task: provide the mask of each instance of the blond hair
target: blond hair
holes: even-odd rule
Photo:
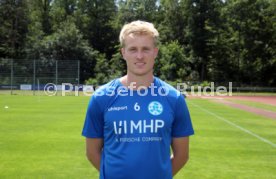
[[[152,23],[147,22],[138,20],[139,21],[134,21],[130,23],[124,25],[120,33],[119,39],[120,41],[121,46],[122,46],[126,45],[124,43],[125,39],[127,36],[132,34],[137,35],[150,35],[154,40],[154,45],[157,45],[158,41],[159,34],[158,32]]]

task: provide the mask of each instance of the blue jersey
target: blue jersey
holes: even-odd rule
[[[118,78],[98,89],[91,98],[88,108],[82,135],[89,138],[103,138],[104,143],[103,148],[101,161],[100,176],[101,179],[172,179],[172,169],[170,157],[170,146],[173,138],[178,137],[183,137],[191,135],[194,133],[191,122],[189,113],[183,95],[174,88],[155,76],[153,84],[147,88],[139,90],[130,90],[123,86]]]

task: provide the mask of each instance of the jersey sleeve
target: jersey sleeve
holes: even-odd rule
[[[177,100],[175,108],[175,112],[173,124],[172,129],[172,137],[184,137],[189,136],[194,134],[194,132],[190,116],[188,108],[183,95],[179,95]]]
[[[103,112],[98,103],[97,98],[98,97],[92,96],[90,101],[88,107],[83,128],[82,135],[89,138],[103,138],[103,130],[104,126]]]

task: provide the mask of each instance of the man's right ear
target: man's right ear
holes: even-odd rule
[[[125,52],[125,49],[123,48],[121,48],[120,51],[123,59],[125,60],[124,56]]]

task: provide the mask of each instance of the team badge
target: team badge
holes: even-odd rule
[[[163,111],[163,107],[161,103],[157,101],[153,101],[149,103],[151,104],[148,105],[148,109],[149,113],[156,116],[161,114]]]

